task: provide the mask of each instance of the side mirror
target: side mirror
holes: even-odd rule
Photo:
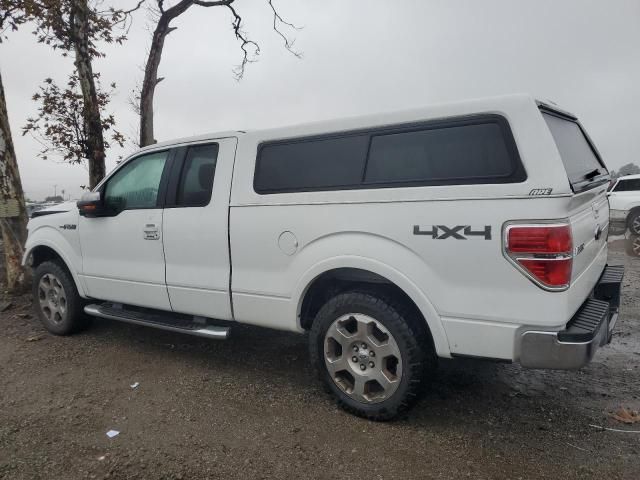
[[[101,199],[100,192],[89,192],[82,195],[81,199],[77,203],[78,210],[81,216],[90,217],[96,217],[104,215],[104,208]]]

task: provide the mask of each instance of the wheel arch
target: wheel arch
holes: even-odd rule
[[[632,219],[634,215],[639,214],[640,214],[640,205],[635,205],[630,208],[627,217],[627,223],[630,224]]]
[[[376,260],[364,257],[337,257],[325,261],[309,270],[299,283],[302,287],[293,298],[297,298],[297,316],[300,330],[308,330],[311,326],[314,317],[322,304],[332,296],[341,292],[364,287],[373,289],[381,288],[408,301],[411,306],[421,318],[429,332],[437,354],[442,357],[450,357],[450,350],[445,331],[436,310],[430,301],[414,282],[397,270]]]
[[[62,245],[67,242],[61,243],[55,239],[48,238],[41,234],[34,238],[29,238],[26,245],[22,263],[31,267],[35,268],[44,261],[52,260],[56,260],[62,263],[71,276],[81,297],[86,298],[85,290],[81,281],[77,273],[77,264],[81,259],[73,260],[73,252],[68,252],[70,245],[66,250]],[[40,231],[43,229],[39,229],[36,233]]]

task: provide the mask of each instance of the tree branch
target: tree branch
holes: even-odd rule
[[[285,48],[293,55],[298,58],[302,58],[302,53],[293,49],[295,39],[291,40],[280,30],[278,26],[278,22],[281,24],[299,31],[303,27],[298,27],[293,24],[286,21],[282,18],[273,4],[273,0],[268,0],[268,3],[273,13],[273,29],[283,40]]]
[[[250,53],[249,49],[253,47],[253,56],[256,57],[260,55],[260,47],[256,42],[248,38],[246,34],[242,30],[242,18],[230,3],[227,3],[226,6],[232,13],[234,17],[232,24],[232,28],[234,32],[236,39],[240,41],[241,43],[240,47],[243,52],[243,56],[241,64],[234,69],[234,74],[237,80],[243,79],[245,68],[248,63],[252,63],[257,61],[250,57]]]
[[[216,1],[200,0],[193,0],[193,4],[204,7],[226,6],[228,6],[232,4],[236,0],[220,0]]]
[[[126,10],[122,11],[122,14],[127,15],[128,15],[138,10],[143,4],[147,0],[139,0],[138,4],[133,8],[130,10]],[[163,0],[160,0],[161,4]]]

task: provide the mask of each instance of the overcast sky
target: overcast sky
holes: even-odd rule
[[[230,28],[231,17],[225,8],[193,8],[175,22],[178,29],[167,38],[159,75],[166,77],[156,91],[155,112],[156,138],[162,140],[222,130],[260,128],[346,116],[388,111],[462,99],[511,93],[529,93],[539,98],[550,99],[579,116],[596,143],[610,168],[640,160],[640,0],[319,0],[273,0],[284,17],[305,28],[291,32],[305,58],[298,60],[282,47],[281,39],[271,31],[271,13],[266,0],[238,0],[237,8],[245,19],[245,31],[263,47],[258,63],[250,64],[241,83],[234,80],[232,70],[242,57]],[[21,136],[21,128],[37,108],[31,97],[46,76],[63,82],[71,68],[71,61],[35,42],[27,25],[0,46],[0,64],[24,189],[31,199],[40,199],[64,188],[72,198],[80,195],[80,185],[89,183],[86,168],[38,158],[39,144],[32,136]],[[106,47],[108,57],[95,63],[105,85],[115,80],[118,87],[110,107],[122,132],[135,137],[137,120],[128,103],[130,92],[142,76],[141,69],[150,37],[147,13],[138,13],[125,45]],[[129,150],[111,149],[108,154],[107,170],[112,169],[119,155],[128,154]],[[112,0],[114,6],[128,7],[134,1]]]

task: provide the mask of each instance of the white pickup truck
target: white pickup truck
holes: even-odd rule
[[[611,233],[616,234],[625,233],[627,229],[635,236],[640,235],[640,175],[627,175],[619,178],[613,182],[608,194],[610,206]]]
[[[45,327],[57,335],[79,331],[89,315],[212,338],[225,338],[235,322],[309,334],[310,359],[325,385],[345,410],[373,419],[389,419],[408,409],[432,374],[438,358],[475,357],[517,362],[528,368],[576,369],[588,364],[597,348],[609,342],[618,316],[622,267],[607,266],[608,202],[606,192],[610,176],[598,152],[575,117],[554,107],[521,95],[457,103],[407,111],[249,132],[233,131],[157,144],[140,150],[123,162],[79,202],[35,213],[30,223],[24,262],[33,266],[35,306]]]

